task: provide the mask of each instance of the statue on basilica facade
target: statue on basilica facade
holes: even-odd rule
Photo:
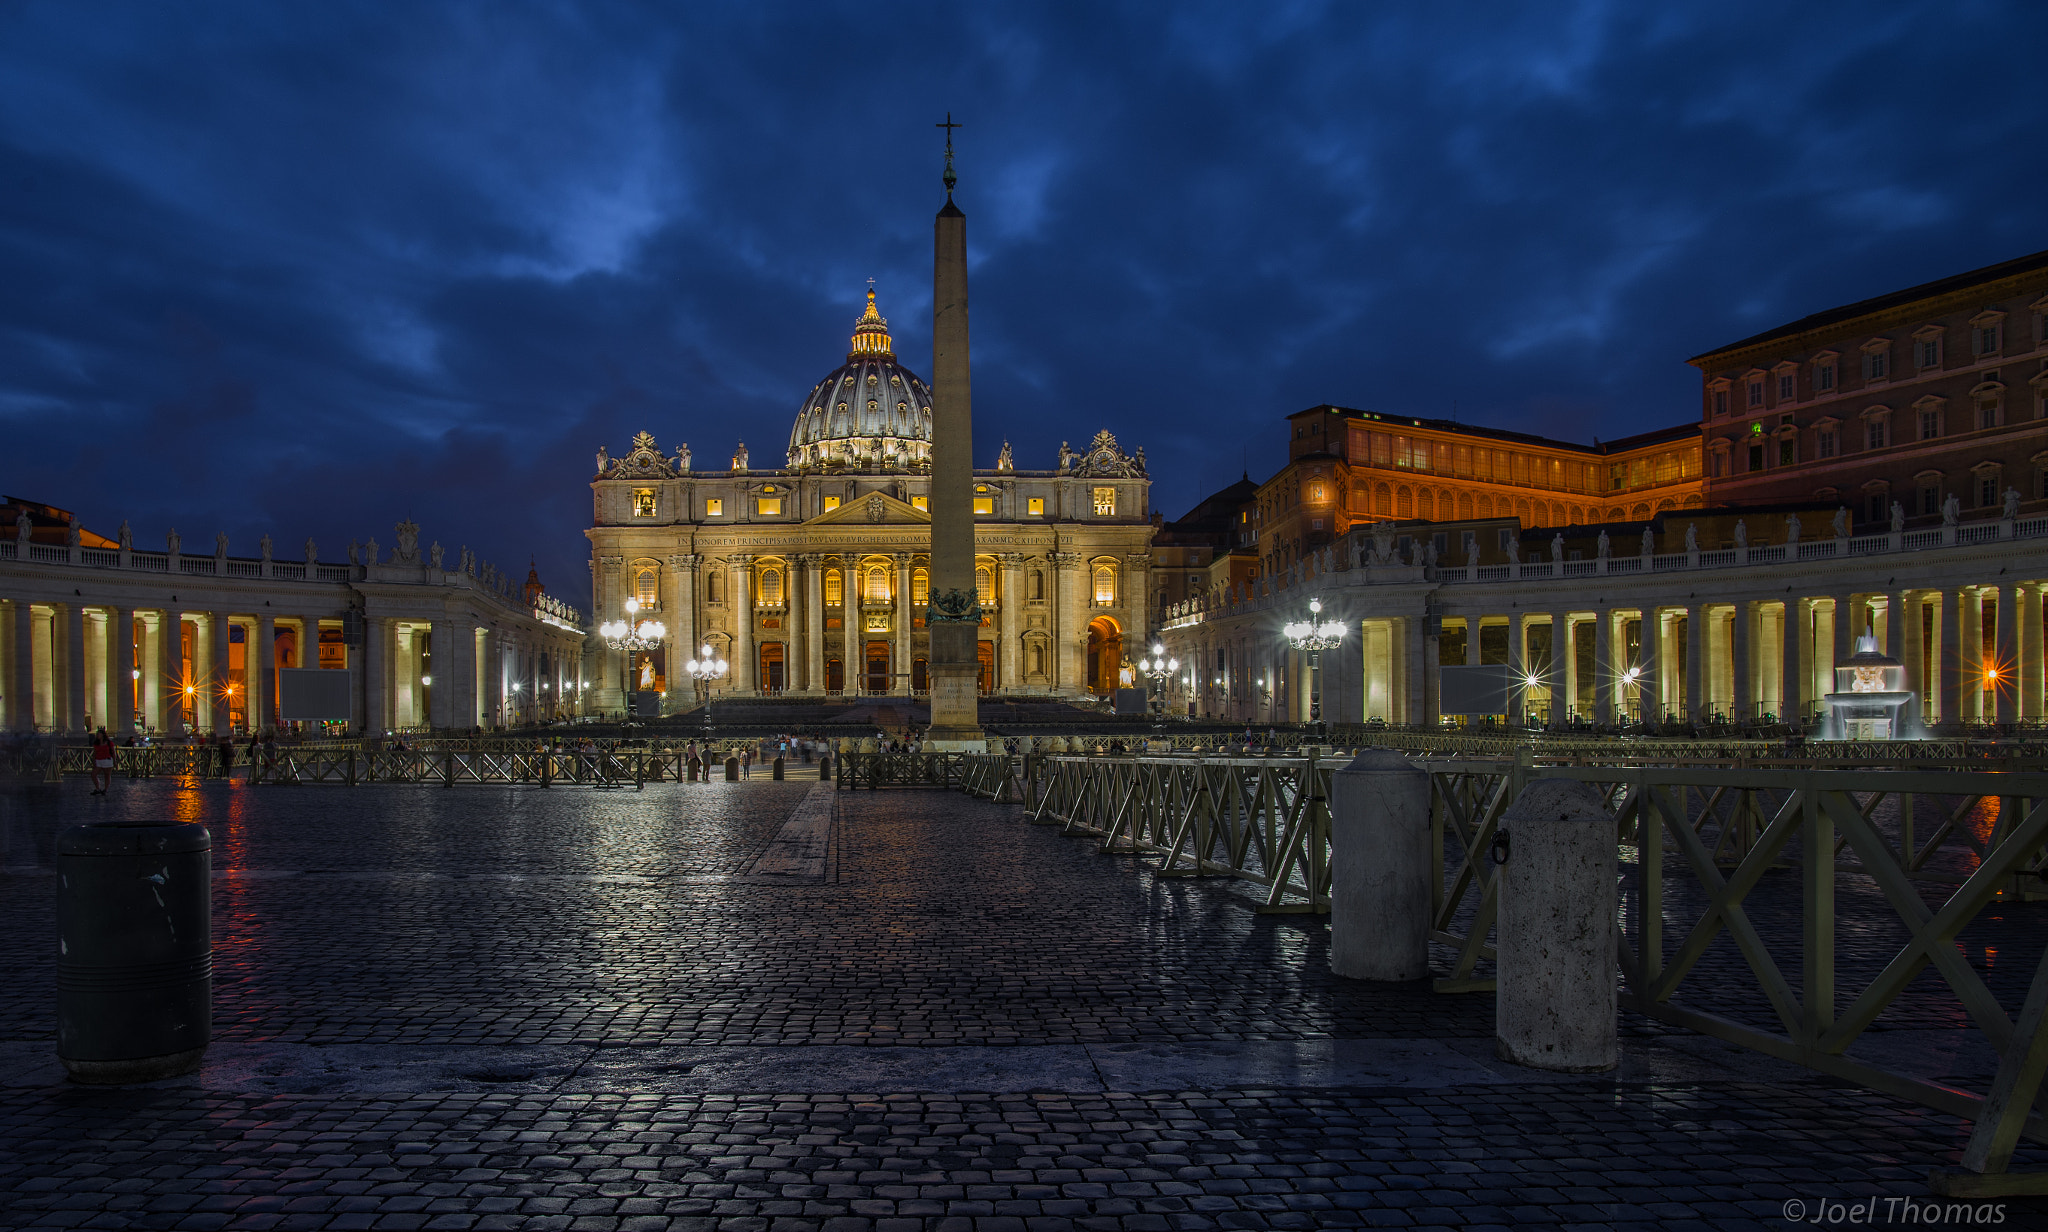
[[[352,538],[349,542],[347,548],[347,554],[350,565],[356,565],[360,563],[360,548],[358,542]]]
[[[610,460],[606,446],[600,445],[596,454],[596,473],[600,476],[606,474],[610,466]]]
[[[1803,529],[1803,525],[1796,512],[1788,515],[1786,525],[1786,545],[1797,545],[1800,541]]]
[[[67,525],[67,547],[76,548],[81,546],[82,538],[79,526],[75,520]]]
[[[417,539],[419,527],[409,519],[395,526],[397,545],[394,552],[394,563],[416,563],[418,559]],[[372,564],[376,558],[373,552]]]
[[[444,550],[438,541],[434,541],[430,548],[430,559],[432,567],[438,570],[443,567]]]
[[[1833,518],[1832,526],[1834,535],[1837,539],[1845,539],[1851,536],[1851,518],[1846,506],[1839,507]]]
[[[1610,555],[1610,538],[1607,532],[1603,527],[1598,537],[1597,544],[1597,555],[1599,559],[1606,560]]]
[[[1550,547],[1550,553],[1553,564],[1561,564],[1565,557],[1565,545],[1561,532],[1556,532],[1553,537]]]
[[[25,508],[18,512],[15,525],[17,542],[21,544],[26,544],[30,541],[32,534],[32,522]],[[175,551],[175,545],[172,550]]]
[[[128,521],[124,519],[117,533],[120,550],[132,550],[132,533]]]
[[[690,470],[691,458],[691,452],[688,445],[685,441],[679,447],[674,462],[676,470],[680,473],[686,473]]]
[[[317,548],[314,540],[309,537],[304,543],[304,559],[308,567],[314,566],[317,562]]]
[[[2003,517],[2008,520],[2015,519],[2020,515],[2021,494],[2014,488],[2008,486],[2003,495]]]
[[[273,542],[270,534],[264,533],[259,542],[260,557],[266,562],[271,560],[273,551]]]
[[[1735,547],[1738,552],[1746,552],[1748,544],[1748,536],[1745,520],[1738,519],[1733,531]]]
[[[1067,473],[1071,468],[1075,456],[1067,441],[1062,440],[1058,457],[1058,473]]]
[[[1696,523],[1688,523],[1686,528],[1684,542],[1687,553],[1697,553],[1699,549],[1698,544]]]
[[[374,565],[378,563],[381,549],[379,543],[372,537],[364,545],[364,565]]]
[[[181,546],[181,538],[176,529],[172,527],[167,534],[167,552],[172,555],[179,554]],[[25,528],[26,518],[24,513],[21,523],[24,528],[21,533],[25,540],[27,532]]]
[[[1903,531],[1906,518],[1904,507],[1899,501],[1892,501],[1890,507],[1890,530],[1895,533]]]
[[[216,538],[216,550],[215,555],[217,559],[223,559],[227,556],[229,540],[225,532],[218,532]]]
[[[1647,558],[1653,556],[1655,551],[1655,541],[1653,533],[1649,527],[1645,527],[1642,533],[1641,540],[1640,555]]]
[[[1960,508],[1959,499],[1953,492],[1946,496],[1941,506],[1942,524],[1946,527],[1952,527],[1958,524]]]
[[[1009,471],[1014,470],[1011,444],[1006,439],[1002,445],[996,464],[996,470],[1001,471]]]
[[[740,441],[733,456],[731,469],[736,472],[749,470],[749,452],[743,441]]]

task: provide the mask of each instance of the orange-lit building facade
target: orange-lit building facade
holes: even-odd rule
[[[1611,442],[1582,444],[1434,419],[1392,415],[1325,405],[1289,416],[1290,456],[1287,465],[1259,487],[1247,512],[1261,575],[1278,574],[1361,523],[1413,520],[1451,522],[1513,517],[1525,528],[1647,521],[1657,513],[1702,507],[1702,458],[1698,426],[1684,424]]]

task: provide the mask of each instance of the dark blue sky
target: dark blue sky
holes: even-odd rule
[[[1284,455],[1283,414],[1325,401],[1585,438],[1658,428],[1697,414],[1692,354],[1823,307],[2047,248],[2048,5],[1715,3],[1033,5],[8,4],[0,23],[0,490],[73,508],[108,533],[126,516],[149,545],[174,524],[189,542],[320,539],[326,557],[410,514],[428,537],[522,568],[532,554],[558,592],[582,600],[591,456],[642,428],[720,460],[743,435],[757,460],[778,460],[800,399],[840,359],[870,275],[908,365],[929,374],[930,219],[940,203],[938,118],[955,113],[972,249],[977,453],[986,465],[1006,437],[1028,468],[1105,426],[1150,457],[1156,504],[1173,516],[1247,467],[1260,478]]]

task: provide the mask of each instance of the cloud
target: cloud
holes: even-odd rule
[[[1058,5],[1025,9],[838,3],[682,9],[630,5],[12,6],[0,12],[0,423],[10,432],[0,488],[77,508],[91,525],[322,543],[326,552],[415,516],[425,535],[514,567],[531,554],[558,590],[585,591],[589,458],[642,428],[716,458],[743,436],[760,457],[778,453],[800,399],[840,358],[869,276],[909,366],[929,367],[930,216],[940,203],[938,118],[960,118],[960,202],[970,217],[979,455],[1010,439],[1025,466],[1106,426],[1152,461],[1155,505],[1174,515],[1247,469],[1260,476],[1285,458],[1280,416],[1320,401],[1610,438],[1690,418],[1698,383],[1683,357],[1816,309],[2041,248],[2042,171],[2024,156],[2048,91],[2032,62],[2048,13],[2018,4],[1631,5],[1584,0],[1554,6]]]

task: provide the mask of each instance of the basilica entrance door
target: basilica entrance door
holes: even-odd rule
[[[977,657],[979,673],[978,687],[980,694],[985,696],[992,693],[994,685],[995,666],[994,643],[985,640],[977,642]]]
[[[913,693],[922,693],[929,691],[929,666],[928,659],[922,656],[913,658],[911,669],[911,688]]]
[[[835,694],[843,693],[845,686],[844,664],[842,659],[834,657],[825,661],[825,687],[828,693]]]
[[[1102,616],[1092,621],[1088,627],[1087,654],[1087,681],[1089,689],[1096,694],[1105,696],[1113,694],[1118,686],[1121,666],[1122,636],[1120,626],[1112,617]]]
[[[891,684],[889,669],[889,647],[887,642],[872,641],[865,644],[865,659],[866,667],[864,691],[872,695],[883,695],[889,693]]]
[[[770,692],[782,692],[785,687],[784,645],[779,642],[763,642],[759,648],[759,673],[757,678],[761,687]]]

